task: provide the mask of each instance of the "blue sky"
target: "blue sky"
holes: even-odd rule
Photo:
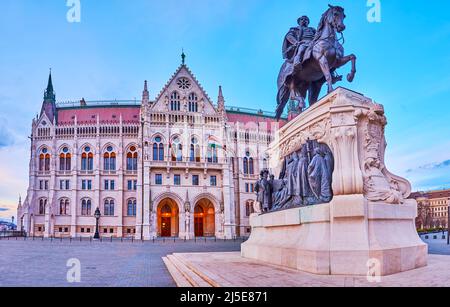
[[[386,133],[388,142],[387,163],[392,172],[406,177],[412,181],[415,189],[429,189],[450,186],[450,114],[450,17],[450,2],[446,0],[420,1],[411,0],[405,1],[381,0],[382,23],[369,23],[366,17],[367,11],[366,0],[329,1],[271,0],[132,0],[81,0],[81,23],[67,23],[66,0],[2,0],[0,6],[3,13],[0,20],[0,207],[10,211],[0,211],[0,216],[11,217],[19,194],[26,194],[29,150],[28,136],[32,117],[39,112],[50,66],[53,70],[54,83],[58,100],[75,100],[84,97],[89,100],[106,99],[131,99],[140,97],[144,79],[148,80],[152,97],[156,96],[180,63],[181,48],[185,49],[188,64],[212,98],[216,98],[218,86],[223,86],[227,104],[275,110],[276,80],[281,63],[281,43],[286,32],[301,14],[309,14],[312,26],[316,26],[328,3],[345,6],[347,16],[345,52],[358,55],[358,71],[354,84],[344,82],[340,84],[362,93],[385,105],[389,123]],[[349,71],[347,66],[339,71],[343,74]]]

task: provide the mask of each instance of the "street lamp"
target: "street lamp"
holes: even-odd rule
[[[97,208],[94,214],[94,216],[96,219],[96,228],[94,238],[95,239],[97,240],[100,239],[99,230],[99,220],[101,216],[101,214],[99,208]]]
[[[448,212],[447,217],[448,215],[447,228],[447,245],[450,245],[450,235],[449,237],[450,233],[450,202],[449,200],[448,207]]]

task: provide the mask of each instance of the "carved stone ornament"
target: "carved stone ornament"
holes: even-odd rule
[[[343,88],[339,88],[322,99],[318,103],[281,129],[278,134],[279,138],[271,145],[269,152],[272,170],[275,173],[281,172],[285,159],[294,153],[299,151],[308,140],[328,145],[335,161],[334,170],[332,177],[332,188],[334,196],[343,195],[363,195],[369,202],[395,204],[403,204],[411,192],[411,185],[407,180],[394,175],[387,170],[384,159],[386,146],[385,133],[386,119],[383,106],[360,94]]]

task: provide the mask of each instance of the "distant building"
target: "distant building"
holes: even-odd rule
[[[418,216],[416,220],[416,225],[418,229],[430,228],[440,228],[448,226],[448,207],[450,203],[450,190],[437,190],[439,191],[420,192],[416,192],[411,194],[410,198],[416,199],[418,203]]]
[[[250,235],[249,219],[255,200],[254,185],[261,170],[268,167],[265,152],[274,138],[274,133],[281,124],[274,119],[274,114],[246,108],[226,107],[221,87],[215,104],[209,97],[186,65],[182,64],[153,101],[145,84],[141,101],[123,101],[91,102],[84,99],[76,103],[56,103],[52,79],[50,75],[40,115],[32,121],[29,184],[26,200],[18,206],[18,228],[36,236],[54,236],[89,237],[94,234],[96,222],[94,213],[98,207],[101,213],[100,232],[102,236],[142,238],[148,240],[154,237],[175,237],[188,238],[208,236],[227,237]],[[254,101],[247,105],[259,105]]]
[[[15,224],[3,221],[0,221],[0,232],[3,231],[11,231],[16,230],[16,226]]]

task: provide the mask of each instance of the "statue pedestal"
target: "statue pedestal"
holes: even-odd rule
[[[270,148],[271,166],[275,173],[279,170],[285,157],[298,150],[308,140],[314,140],[328,145],[334,155],[335,165],[332,184],[334,197],[330,203],[286,210],[260,215],[256,214],[251,217],[252,233],[249,240],[242,245],[242,256],[245,257],[316,274],[331,275],[360,275],[385,276],[427,266],[428,247],[420,239],[415,228],[415,219],[417,215],[417,204],[415,200],[408,200],[412,188],[408,181],[390,173],[384,163],[385,142],[384,129],[387,123],[382,106],[361,95],[342,88],[338,88],[280,130],[278,137]]]
[[[325,275],[367,275],[370,269],[375,274],[382,276],[389,275],[422,267],[427,265],[427,245],[420,240],[415,229],[415,219],[417,212],[415,201],[408,201],[401,206],[393,206],[389,204],[369,204],[360,194],[342,197],[335,197],[331,203],[308,207],[292,209],[263,215],[256,215],[251,216],[252,233],[250,239],[242,245],[242,256],[311,273]]]

